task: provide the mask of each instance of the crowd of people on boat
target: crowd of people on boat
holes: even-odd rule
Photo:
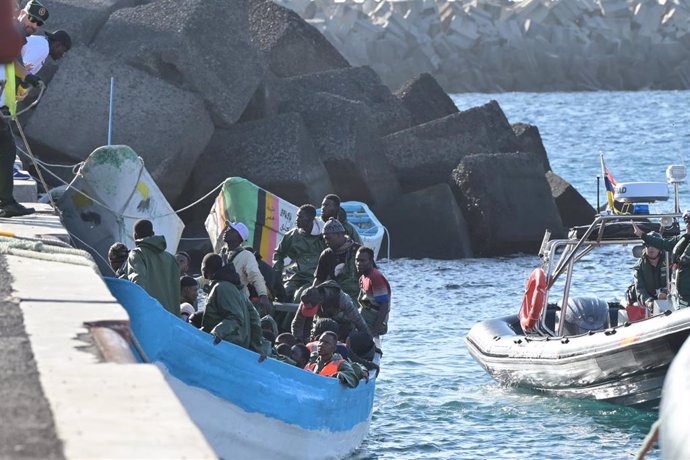
[[[54,60],[59,60],[72,48],[71,36],[65,30],[58,30],[41,35],[37,35],[38,30],[48,21],[50,14],[47,8],[37,0],[30,0],[23,9],[16,8],[15,15],[17,20],[16,27],[24,38],[20,53],[10,62],[0,65],[0,107],[2,111],[0,118],[0,217],[16,217],[32,214],[36,210],[21,205],[14,197],[14,176],[23,177],[21,171],[15,167],[16,145],[10,119],[15,118],[17,103],[27,96],[29,90],[42,84],[41,78],[37,74],[41,69],[49,56]]]
[[[115,276],[127,279],[141,286],[170,313],[212,335],[215,344],[226,341],[259,353],[259,361],[271,357],[320,375],[337,378],[345,385],[355,387],[362,378],[367,379],[371,371],[380,371],[374,356],[381,353],[374,339],[387,333],[391,296],[390,284],[376,265],[374,249],[364,246],[354,226],[348,221],[338,196],[330,194],[323,199],[320,218],[314,205],[306,204],[298,209],[295,227],[286,233],[276,249],[271,266],[252,248],[244,245],[249,237],[249,228],[243,222],[227,222],[223,235],[224,244],[219,253],[209,253],[202,259],[200,276],[191,275],[192,259],[187,252],[167,253],[165,236],[155,234],[151,220],[138,220],[134,226],[135,247],[130,249],[121,242],[113,243],[108,252],[108,259]],[[290,308],[276,309],[276,305],[297,305],[294,313]]]

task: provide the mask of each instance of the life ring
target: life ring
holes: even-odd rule
[[[534,328],[540,317],[546,301],[547,285],[547,276],[542,268],[537,268],[532,272],[527,281],[526,286],[526,291],[523,297],[519,315],[520,323],[523,331],[528,332]]]

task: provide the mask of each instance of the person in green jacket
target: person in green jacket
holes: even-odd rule
[[[346,213],[344,219],[339,219],[341,201],[340,196],[333,194],[329,194],[324,197],[321,207],[321,218],[325,224],[328,220],[332,218],[340,221],[344,227],[345,233],[351,240],[360,245],[362,244],[361,238],[355,227],[346,220]]]
[[[356,267],[356,253],[360,245],[347,237],[343,225],[337,220],[332,218],[324,225],[323,236],[327,248],[321,253],[314,276],[314,285],[320,284],[327,280],[335,280],[346,293],[356,302],[360,292],[359,277]]]
[[[634,233],[643,240],[646,245],[654,247],[661,250],[670,251],[671,256],[670,259],[675,269],[676,283],[676,289],[678,296],[678,308],[682,308],[690,306],[690,211],[686,211],[683,215],[683,219],[686,225],[686,232],[680,235],[667,239],[650,234],[646,234],[634,223],[632,224]]]
[[[231,263],[222,266],[222,259],[219,255],[211,253],[205,256],[202,262],[202,275],[207,279],[211,280],[210,291],[202,319],[202,329],[215,336],[217,340],[224,340],[253,351],[263,354],[261,325],[259,315],[252,303],[239,289],[240,285],[239,276]]]
[[[645,244],[644,252],[635,267],[634,277],[635,292],[639,303],[646,306],[651,310],[653,306],[653,302],[658,299],[662,300],[666,298],[667,285],[666,268],[664,257],[664,253],[657,248]],[[650,236],[661,239],[661,235],[656,232],[651,232]]]
[[[316,209],[313,205],[307,204],[300,207],[297,213],[296,227],[286,233],[275,251],[273,258],[273,270],[282,280],[286,257],[292,261],[287,270],[290,274],[285,285],[286,296],[294,303],[299,303],[299,297],[295,297],[296,293],[305,285],[311,285],[314,279],[314,274],[322,251],[327,247],[320,234],[314,235],[312,233],[316,216]]]
[[[160,302],[165,309],[175,316],[180,317],[180,299],[179,266],[174,256],[165,251],[167,245],[164,235],[155,235],[151,221],[143,219],[136,222],[134,226],[134,237],[136,247],[129,252],[126,271],[127,279],[141,286],[151,296]]]

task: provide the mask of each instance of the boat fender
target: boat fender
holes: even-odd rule
[[[520,323],[523,331],[528,332],[534,328],[540,318],[546,302],[547,282],[547,276],[542,268],[537,268],[532,272],[527,281],[526,288],[519,314]]]

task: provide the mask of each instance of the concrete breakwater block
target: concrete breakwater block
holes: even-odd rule
[[[441,118],[388,136],[384,138],[386,156],[389,162],[394,168],[404,190],[412,191],[447,181],[450,173],[466,155],[474,153],[491,152],[513,152],[519,150],[518,141],[505,115],[496,101],[492,101],[487,104]]]
[[[423,73],[405,83],[395,94],[401,101],[411,114],[413,126],[421,124],[453,114],[458,112],[458,109],[446,92],[441,87],[435,79],[429,73]]]
[[[473,257],[467,224],[448,184],[440,183],[424,189],[402,195],[394,202],[384,207],[376,209],[377,216],[391,232],[391,256],[397,257],[452,259]],[[423,229],[418,225],[411,225],[415,222],[424,222]]]
[[[563,224],[567,228],[592,224],[596,213],[591,204],[570,184],[562,178],[551,171],[547,171],[545,176],[548,182],[550,187]]]
[[[196,94],[178,88],[160,79],[84,47],[75,48],[61,61],[60,68],[28,123],[26,133],[38,157],[50,162],[55,157],[60,163],[65,159],[82,161],[94,150],[108,142],[108,99],[111,75],[117,83],[114,102],[113,143],[129,145],[144,159],[145,165],[167,199],[172,202],[181,194],[182,188],[201,153],[211,137],[213,125],[203,102]]]
[[[217,126],[227,126],[238,120],[263,78],[265,71],[265,63],[250,40],[246,0],[159,0],[133,8],[121,9],[114,13],[96,37],[93,46],[105,54],[119,59],[182,88],[189,89],[202,95]]]
[[[531,153],[499,153],[497,154],[480,154],[466,156],[452,173],[452,183],[454,192],[469,226],[473,249],[478,256],[490,256],[519,252],[535,253],[542,241],[545,230],[550,229],[554,238],[564,235],[563,225],[540,160]]]
[[[300,205],[306,203],[319,203],[323,196],[332,191],[332,185],[310,137],[301,115],[297,113],[287,113],[271,118],[238,124],[226,129],[217,129],[203,154],[195,166],[191,181],[187,188],[191,199],[202,196],[226,178],[232,176],[243,177],[288,201]],[[210,203],[216,197],[211,197],[208,205],[199,205],[199,211],[205,216],[210,208]]]

